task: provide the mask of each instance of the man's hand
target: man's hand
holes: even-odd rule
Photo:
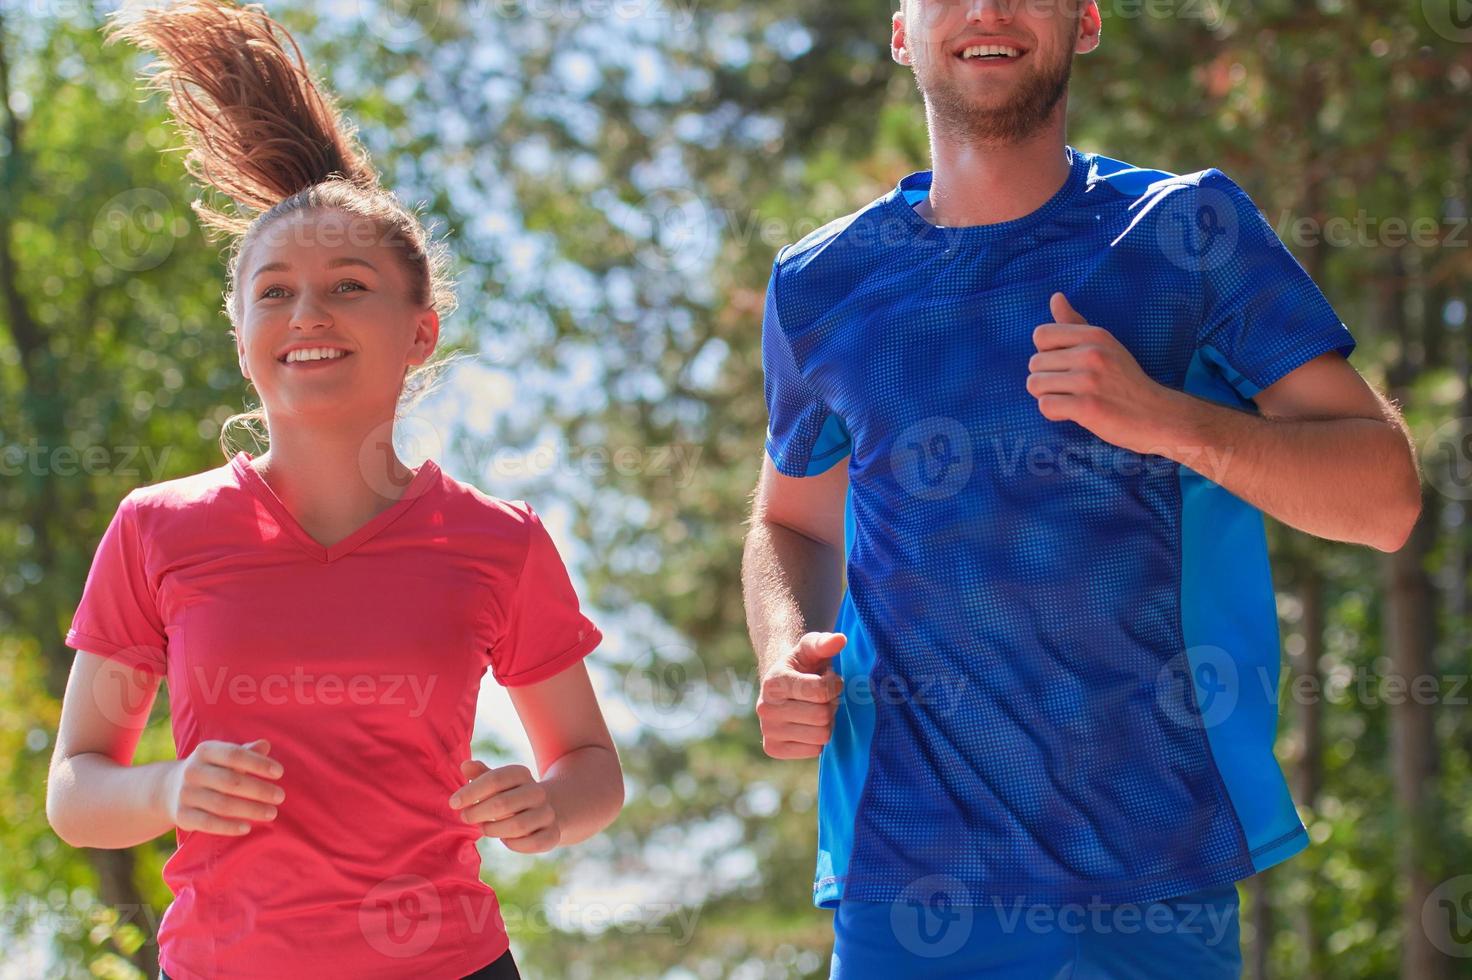
[[[1049,306],[1056,322],[1037,326],[1032,337],[1039,352],[1030,358],[1027,390],[1037,399],[1040,412],[1051,421],[1075,421],[1105,442],[1143,454],[1161,451],[1160,423],[1171,391],[1147,376],[1130,353],[1108,330],[1087,324],[1062,293],[1053,293]]]
[[[551,850],[561,842],[561,831],[556,812],[551,805],[546,790],[524,765],[510,765],[493,769],[478,760],[466,760],[461,763],[461,774],[470,781],[450,797],[450,806],[459,811],[463,820],[478,826],[484,836],[499,838],[508,849],[521,853],[537,853]]]
[[[846,636],[838,633],[806,633],[788,655],[777,663],[763,676],[756,709],[763,737],[763,748],[770,757],[778,759],[816,758],[831,736],[833,721],[842,687],[842,679],[832,670],[830,661],[846,645]]]

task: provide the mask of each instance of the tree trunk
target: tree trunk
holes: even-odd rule
[[[1298,802],[1312,814],[1316,814],[1323,781],[1322,739],[1323,689],[1320,666],[1324,650],[1325,617],[1322,576],[1314,549],[1311,542],[1300,564],[1299,594],[1302,607],[1301,629],[1304,642],[1303,651],[1293,660],[1294,688],[1307,693],[1298,700],[1297,708],[1302,744],[1302,753],[1296,773]],[[1295,911],[1296,928],[1306,961],[1305,980],[1316,980],[1323,975],[1323,953],[1314,916],[1313,904],[1309,901],[1300,904]],[[1305,867],[1303,872],[1309,879],[1309,895],[1317,894],[1318,888],[1313,868]]]
[[[1302,750],[1294,776],[1296,802],[1312,815],[1317,813],[1323,782],[1322,731],[1323,711],[1323,686],[1321,672],[1325,623],[1320,541],[1305,535],[1293,550],[1295,583],[1302,609],[1300,628],[1305,647],[1291,662],[1294,689],[1305,693],[1295,701]],[[1325,165],[1319,139],[1315,138],[1304,141],[1305,154],[1299,171],[1302,178],[1299,208],[1321,227],[1327,219],[1324,202],[1326,180],[1331,168]],[[1318,980],[1322,975],[1323,954],[1311,900],[1296,904],[1291,915],[1304,957],[1304,980]],[[1326,84],[1322,67],[1307,72],[1298,96],[1305,117],[1317,129],[1317,106],[1321,105]],[[1331,251],[1316,240],[1300,251],[1301,262],[1313,282],[1325,283]],[[1298,873],[1306,876],[1310,897],[1320,891],[1313,867],[1301,862]]]
[[[1251,930],[1252,940],[1248,947],[1247,973],[1254,980],[1267,980],[1270,976],[1269,965],[1269,954],[1273,931],[1273,913],[1268,878],[1274,873],[1272,868],[1253,876],[1245,883],[1251,899]]]
[[[98,875],[98,896],[101,902],[117,911],[121,924],[132,924],[143,930],[145,937],[143,945],[129,958],[131,963],[144,973],[146,980],[153,980],[159,972],[157,927],[158,919],[151,906],[144,903],[135,880],[136,859],[132,849],[88,849],[84,851]]]
[[[1447,963],[1422,929],[1422,909],[1437,883],[1428,870],[1440,835],[1434,816],[1436,809],[1437,750],[1434,732],[1434,706],[1407,695],[1391,705],[1391,754],[1396,800],[1401,816],[1399,831],[1399,865],[1406,896],[1402,908],[1403,938],[1401,976],[1410,980],[1441,980]],[[1436,500],[1429,493],[1424,514],[1405,547],[1383,559],[1386,599],[1386,646],[1402,691],[1409,691],[1416,677],[1436,676],[1432,647],[1432,622],[1435,606],[1431,583],[1423,564],[1435,537]]]
[[[1423,513],[1405,546],[1381,560],[1385,599],[1385,650],[1392,664],[1391,675],[1399,687],[1390,704],[1392,774],[1398,813],[1398,865],[1403,889],[1401,976],[1407,980],[1442,980],[1448,964],[1422,927],[1422,910],[1437,882],[1431,872],[1441,834],[1436,819],[1437,748],[1434,728],[1435,704],[1409,694],[1417,677],[1437,676],[1434,652],[1435,594],[1426,567],[1439,522],[1439,495],[1423,487]],[[1404,257],[1397,251],[1390,255],[1391,274],[1383,314],[1393,336],[1399,341],[1400,357],[1390,370],[1391,395],[1404,405],[1423,364],[1413,360],[1412,350],[1425,345],[1416,343],[1406,310],[1407,280]],[[1421,325],[1428,331],[1439,328],[1440,314],[1426,317]]]

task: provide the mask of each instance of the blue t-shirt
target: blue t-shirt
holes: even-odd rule
[[[1025,387],[1035,326],[1050,321],[1049,295],[1061,290],[1089,323],[1110,330],[1157,383],[1253,413],[1253,395],[1319,354],[1354,350],[1349,331],[1243,190],[1216,168],[1178,177],[1069,148],[1070,176],[1053,198],[1029,216],[994,225],[936,228],[912,209],[929,192],[930,172],[908,175],[887,195],[778,252],[769,286],[762,337],[770,456],[780,473],[801,478],[847,464],[846,590],[835,628],[849,637],[836,665],[847,687],[820,765],[816,904],[830,908],[840,899],[888,901],[939,888],[959,904],[1153,901],[1244,878],[1294,854],[1308,842],[1273,752],[1281,652],[1261,513],[1212,482],[1231,453],[1202,453],[1187,466],[1110,445],[1075,423],[1046,420]]]

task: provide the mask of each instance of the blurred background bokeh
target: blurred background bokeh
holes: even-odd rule
[[[607,641],[590,660],[622,750],[631,798],[614,828],[585,845],[533,859],[485,846],[485,877],[500,893],[518,958],[527,977],[826,977],[831,915],[810,907],[817,768],[765,758],[752,711],[756,684],[739,595],[739,553],[765,425],[759,343],[763,295],[775,249],[888,191],[901,176],[929,166],[923,116],[911,74],[888,60],[890,0],[344,0],[266,6],[296,32],[311,65],[338,94],[391,186],[430,217],[457,256],[461,304],[441,342],[473,353],[401,429],[407,462],[433,455],[452,476],[543,510]],[[1453,0],[1108,0],[1101,49],[1074,64],[1068,141],[1083,149],[1179,174],[1217,166],[1246,188],[1360,341],[1351,363],[1402,404],[1421,453],[1426,508],[1411,541],[1395,555],[1313,539],[1269,522],[1284,648],[1279,752],[1315,846],[1242,886],[1246,976],[1433,979],[1472,975],[1472,713],[1468,552],[1472,470],[1468,303],[1472,298],[1469,150],[1472,140],[1472,4]],[[0,908],[0,977],[153,977],[157,922],[170,897],[159,875],[173,835],[127,851],[72,850],[53,835],[44,816],[45,780],[71,651],[61,643],[102,530],[130,488],[221,465],[220,422],[255,401],[240,377],[223,312],[221,246],[202,237],[163,102],[134,83],[142,58],[99,32],[112,4],[70,0],[0,0]],[[482,757],[526,761],[505,697],[488,677],[476,728]],[[173,756],[164,692],[135,761]]]

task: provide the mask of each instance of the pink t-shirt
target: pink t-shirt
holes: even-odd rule
[[[325,549],[307,534],[241,452],[217,469],[131,491],[121,503],[98,548],[66,645],[167,675],[174,741],[182,759],[202,740],[269,740],[286,797],[276,818],[239,837],[182,831],[162,874],[175,896],[160,927],[161,965],[176,980],[245,978],[460,978],[509,948],[493,890],[479,879],[478,833],[447,802],[463,781],[458,764],[468,757],[478,690],[487,667],[502,685],[526,685],[555,675],[597,647],[602,634],[583,613],[552,540],[529,505],[489,497],[425,461],[401,497],[344,540]]]

